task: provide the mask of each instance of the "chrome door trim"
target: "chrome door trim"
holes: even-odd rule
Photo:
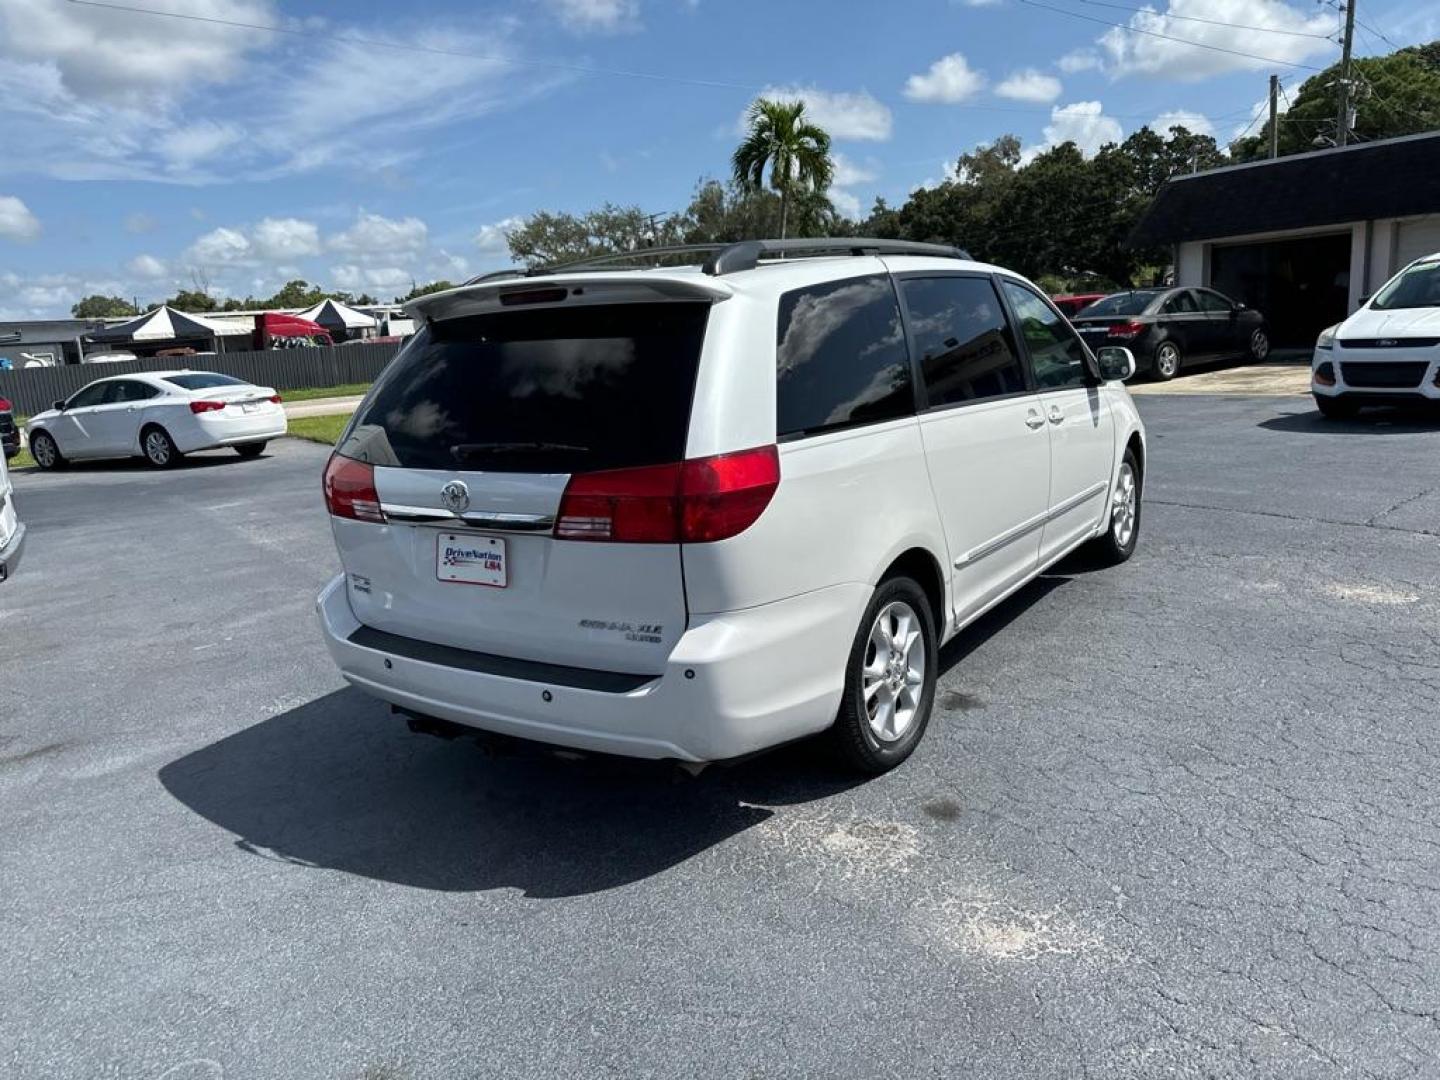
[[[976,562],[1025,536],[1107,490],[1108,484],[1101,480],[1045,512],[1015,526],[989,541],[971,550],[955,560],[954,566],[958,569]]]

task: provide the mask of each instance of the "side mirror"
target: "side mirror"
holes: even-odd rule
[[[58,411],[64,411],[67,403],[63,400],[57,400],[53,402],[52,408]]]
[[[1105,347],[1098,350],[1097,360],[1101,378],[1106,381],[1127,381],[1135,375],[1137,368],[1135,357],[1127,347]]]

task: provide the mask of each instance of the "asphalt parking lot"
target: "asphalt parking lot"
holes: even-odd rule
[[[382,707],[341,686],[315,629],[311,599],[337,565],[319,495],[323,447],[285,440],[256,462],[214,453],[166,475],[123,464],[16,478],[16,503],[32,530],[23,568],[0,596],[0,1074],[20,1078],[557,1076],[1390,1077],[1440,1075],[1440,647],[1440,420],[1404,417],[1325,424],[1305,399],[1146,396],[1151,457],[1138,556],[1117,570],[1065,563],[950,645],[935,723],[912,762],[882,779],[856,785],[803,745],[692,779],[649,765],[507,756],[411,734]]]

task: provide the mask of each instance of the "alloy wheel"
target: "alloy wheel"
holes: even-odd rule
[[[1179,355],[1174,345],[1167,343],[1161,345],[1157,353],[1156,360],[1157,373],[1163,378],[1169,379],[1177,373],[1179,366]]]
[[[1261,362],[1267,358],[1270,346],[1267,335],[1264,330],[1257,329],[1252,335],[1251,342],[1251,352],[1252,358]]]
[[[886,605],[877,615],[870,632],[864,656],[861,683],[865,709],[871,731],[881,743],[894,742],[902,738],[914,723],[918,714],[925,683],[926,648],[919,616],[906,602],[897,600]]]
[[[31,440],[30,450],[38,465],[44,468],[51,468],[56,462],[56,452],[54,444],[48,436],[42,436]]]
[[[1113,498],[1111,530],[1115,544],[1122,549],[1128,547],[1134,535],[1137,511],[1137,488],[1134,470],[1128,461],[1122,463]]]
[[[172,449],[168,439],[161,431],[152,431],[145,437],[145,452],[148,459],[156,465],[162,466],[168,464],[171,457]]]

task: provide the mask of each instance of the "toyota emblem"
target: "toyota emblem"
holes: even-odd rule
[[[461,513],[469,507],[470,503],[468,488],[464,482],[457,480],[452,480],[444,485],[441,492],[441,499],[446,508],[455,513]]]

